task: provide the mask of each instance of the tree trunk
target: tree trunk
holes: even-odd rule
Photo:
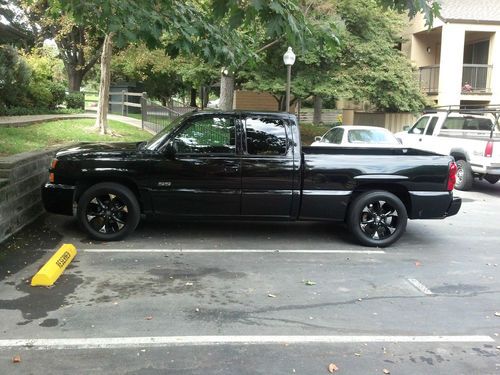
[[[203,98],[202,96],[203,103],[203,107],[206,108],[208,104],[209,100],[209,92],[210,90],[209,86],[204,86],[203,93]],[[231,110],[232,108],[232,103],[231,105]]]
[[[81,70],[71,69],[72,68],[68,69],[67,70],[69,89],[70,92],[74,92],[74,91],[78,92],[80,91],[83,78],[83,73]]]
[[[107,124],[107,118],[109,102],[110,78],[111,70],[112,44],[113,32],[106,35],[101,56],[101,72],[99,92],[99,99],[97,111],[97,115],[95,127],[98,128],[101,134],[108,134]]]
[[[197,107],[196,100],[197,96],[197,92],[195,88],[191,88],[190,97],[190,106],[193,107]]]
[[[313,125],[319,125],[322,121],[322,98],[318,95],[314,95],[314,103]]]
[[[226,110],[226,111],[234,109],[233,108],[234,83],[234,74],[223,68],[221,72],[220,100],[219,106],[221,110]]]

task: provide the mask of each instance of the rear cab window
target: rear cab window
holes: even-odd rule
[[[276,156],[287,155],[289,146],[288,142],[286,124],[284,119],[262,116],[256,116],[254,117],[247,117],[244,122],[245,123],[246,143],[246,152],[248,155],[259,156]]]

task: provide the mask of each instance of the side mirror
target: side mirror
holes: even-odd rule
[[[320,136],[315,136],[314,139],[315,141],[320,142],[322,141],[322,137]]]
[[[175,158],[176,153],[176,149],[172,142],[168,142],[164,150],[164,155],[169,159],[174,160]]]
[[[407,126],[403,126],[403,131],[407,131],[405,132],[409,131],[410,127],[409,125],[405,125]]]

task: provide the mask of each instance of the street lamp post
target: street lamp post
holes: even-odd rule
[[[290,112],[290,97],[291,75],[291,67],[294,63],[296,57],[291,47],[288,47],[287,52],[283,55],[283,59],[284,63],[287,67],[287,73],[286,94],[286,112]]]

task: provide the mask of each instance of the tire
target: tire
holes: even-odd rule
[[[92,186],[82,194],[79,200],[77,208],[77,216],[81,226],[88,235],[94,239],[104,241],[114,241],[122,239],[134,231],[138,224],[140,219],[140,206],[134,193],[128,188],[120,184],[114,183],[99,183]]]
[[[349,229],[358,242],[365,246],[376,247],[385,247],[390,245],[397,241],[405,231],[408,219],[406,207],[396,195],[385,191],[373,191],[364,193],[355,199],[350,206],[348,213],[347,222]]]
[[[500,176],[491,175],[487,175],[483,178],[491,184],[495,184],[496,183],[500,180]]]
[[[454,187],[458,190],[466,191],[471,189],[473,184],[474,179],[472,171],[469,163],[462,159],[456,161],[457,167],[456,182]]]

